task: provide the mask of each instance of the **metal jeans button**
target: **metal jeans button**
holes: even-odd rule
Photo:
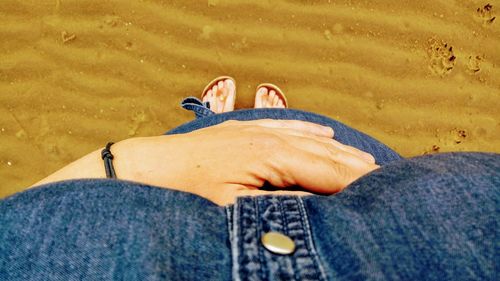
[[[261,237],[261,241],[264,247],[271,252],[276,254],[287,255],[293,253],[295,249],[295,244],[292,239],[287,236],[277,232],[268,232]]]

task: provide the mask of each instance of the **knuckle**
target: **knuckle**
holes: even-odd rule
[[[259,141],[260,145],[265,149],[272,149],[270,150],[282,149],[287,146],[286,142],[283,138],[276,134],[270,133],[262,133],[264,134],[260,134]]]
[[[333,172],[335,175],[337,183],[337,191],[340,191],[346,187],[352,182],[356,179],[355,178],[351,169],[343,165],[337,163],[334,165],[332,165]]]
[[[337,148],[325,146],[322,147],[324,147],[329,158],[333,159],[337,159],[340,153],[340,152]]]

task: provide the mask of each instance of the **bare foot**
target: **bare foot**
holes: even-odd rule
[[[255,103],[254,108],[286,108],[286,100],[283,94],[277,91],[270,87],[264,86],[260,86],[257,90],[255,98]]]
[[[216,113],[220,113],[232,111],[234,110],[234,107],[236,95],[236,89],[234,81],[231,79],[225,79],[217,82],[203,94],[202,102],[209,102],[211,110]]]

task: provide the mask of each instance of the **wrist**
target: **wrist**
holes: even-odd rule
[[[133,181],[157,186],[170,187],[178,186],[174,179],[180,178],[179,174],[183,172],[181,162],[179,157],[175,156],[176,145],[172,144],[178,136],[160,136],[156,137],[148,137],[134,138],[121,141],[113,145],[111,150],[114,156],[113,164],[115,168],[117,179]]]

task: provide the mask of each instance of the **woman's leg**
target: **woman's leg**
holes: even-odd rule
[[[446,153],[419,157],[391,163],[351,184],[349,188],[334,196],[325,197],[313,196],[305,198],[304,202],[312,225],[313,235],[319,255],[324,257],[324,264],[332,279],[343,280],[389,279],[394,280],[494,280],[499,261],[499,251],[500,155],[483,153]]]
[[[294,109],[277,109],[273,108],[257,109],[248,109],[216,114],[212,112],[195,101],[195,98],[187,98],[182,105],[185,109],[194,111],[198,119],[182,125],[167,132],[166,134],[176,134],[185,133],[206,127],[213,126],[228,120],[239,120],[243,121],[247,120],[266,119],[297,120],[307,121],[327,126],[333,127],[335,134],[335,139],[344,144],[358,148],[373,155],[380,166],[396,160],[403,159],[400,155],[382,143],[367,135],[330,118],[316,114]],[[190,103],[185,103],[186,100]]]

